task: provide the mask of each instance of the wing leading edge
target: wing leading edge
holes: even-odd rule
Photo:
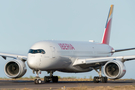
[[[18,59],[25,61],[27,60],[27,56],[14,54],[2,53],[0,53],[0,57],[1,56],[6,60],[7,57],[11,58]]]

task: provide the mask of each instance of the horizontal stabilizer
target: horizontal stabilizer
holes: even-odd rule
[[[129,49],[124,49],[114,50],[113,49],[111,53],[119,52],[123,51],[134,50],[135,48],[127,48]]]

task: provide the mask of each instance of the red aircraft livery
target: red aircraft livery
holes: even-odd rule
[[[63,43],[59,43],[60,48],[63,50],[75,50],[75,49],[71,44]]]

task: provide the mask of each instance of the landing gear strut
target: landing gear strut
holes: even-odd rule
[[[42,71],[39,70],[37,71],[36,72],[37,76],[36,74],[36,79],[34,81],[35,84],[39,84],[43,82],[42,81],[39,76],[39,73]],[[34,71],[33,72],[34,74]]]
[[[44,81],[45,83],[48,82],[52,81],[53,82],[57,83],[58,81],[58,76],[53,76],[53,71],[51,71],[47,73],[50,73],[50,76],[46,76],[44,77]]]
[[[93,81],[95,82],[93,83],[100,83],[98,82],[107,83],[108,80],[107,77],[103,77],[102,74],[101,70],[102,66],[101,67],[100,65],[99,70],[95,68],[92,68],[99,74],[99,78],[98,76],[94,77]]]

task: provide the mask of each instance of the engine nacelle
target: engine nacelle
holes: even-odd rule
[[[113,60],[108,62],[107,62],[104,67],[103,70],[103,71],[105,75],[106,76],[110,79],[118,79],[124,76],[126,72],[126,70],[125,66],[121,61],[117,60]]]
[[[20,78],[21,77],[26,73],[27,69],[24,61],[18,60],[10,60],[12,61],[8,61],[5,66],[4,70],[6,75],[11,78]]]

